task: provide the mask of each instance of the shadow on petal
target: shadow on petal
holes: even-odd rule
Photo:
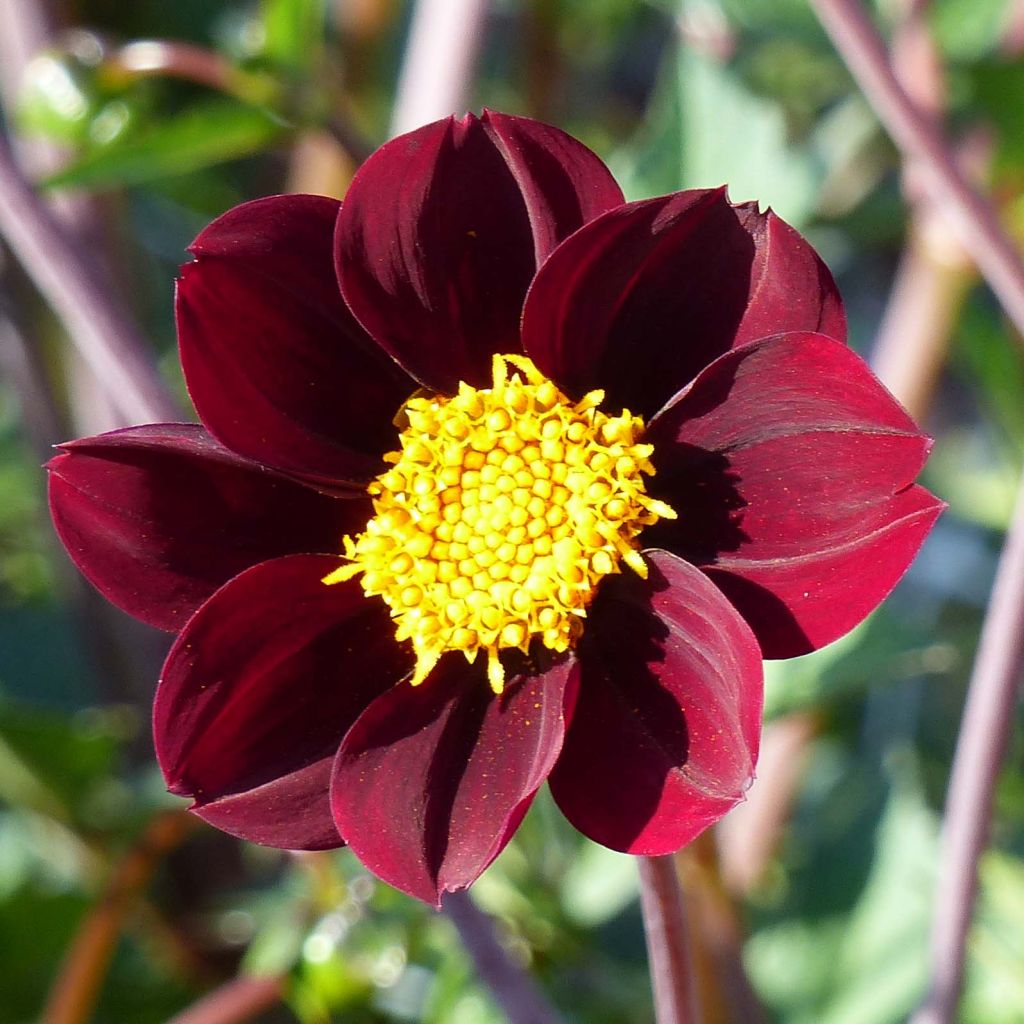
[[[736,611],[702,572],[666,552],[648,550],[649,580],[620,576],[608,581],[592,608],[580,654],[583,675],[578,706],[561,757],[551,779],[553,796],[571,822],[592,839],[623,852],[650,855],[671,852],[686,844],[740,800],[751,781],[757,754],[762,700],[761,660],[755,637]]]

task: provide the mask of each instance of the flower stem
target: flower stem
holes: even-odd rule
[[[217,988],[172,1018],[167,1024],[240,1024],[260,1014],[279,1003],[284,992],[285,984],[282,978],[269,976],[261,977],[254,976],[237,978]]]
[[[674,857],[668,855],[655,857],[639,857],[638,863],[641,885],[641,900],[657,1024],[697,1024],[698,1018],[691,979],[692,975],[682,894]]]
[[[962,984],[966,944],[977,888],[977,864],[987,840],[994,790],[1012,726],[1012,714],[1024,661],[1024,484],[1022,480],[1012,524],[1001,555],[970,682],[947,797],[931,950],[930,982],[925,1002],[912,1018],[912,1024],[953,1024]],[[1019,332],[1024,333],[1024,266],[1016,249],[1001,228],[990,206],[970,187],[930,118],[919,111],[901,88],[887,60],[883,44],[860,4],[853,0],[811,0],[832,39],[905,157],[912,157],[935,202],[960,230],[964,247],[974,259]]]
[[[477,907],[467,892],[446,894],[442,907],[458,931],[464,947],[473,959],[479,979],[485,984],[511,1024],[563,1024],[563,1019],[547,1002],[532,978],[517,965],[498,941],[492,920]]]
[[[82,1024],[90,1020],[126,917],[141,897],[141,893],[159,864],[169,852],[183,841],[195,822],[181,810],[161,813],[151,821],[140,841],[115,867],[105,890],[82,921],[59,970],[40,1018],[41,1024]]]
[[[391,133],[397,135],[453,113],[461,113],[467,102],[470,85],[482,38],[489,0],[416,0],[392,117]]]
[[[858,0],[812,0],[812,5],[848,67],[897,146],[916,163],[922,180],[941,207],[1019,332],[1024,333],[1024,265],[1017,250],[1000,225],[992,206],[971,187],[933,120],[916,106],[898,81],[888,61],[886,46]]]
[[[6,138],[0,133],[0,231],[31,278],[64,323],[70,337],[89,364],[115,397],[123,414],[132,422],[180,420],[178,407],[169,394],[133,325],[106,293],[84,252],[59,224],[22,175]]]
[[[943,824],[942,850],[935,913],[932,929],[930,986],[925,1001],[910,1024],[950,1024],[954,1020],[962,984],[966,943],[977,887],[977,864],[987,842],[994,790],[1014,720],[1013,712],[1024,665],[1024,509],[1024,487],[1022,483],[1013,522],[1000,559],[972,673],[952,769]]]

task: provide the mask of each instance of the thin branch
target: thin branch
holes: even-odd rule
[[[1024,333],[1024,266],[1012,241],[1005,234],[991,205],[972,188],[932,119],[918,110],[899,83],[889,63],[883,41],[858,0],[811,0],[827,32],[882,122],[906,158],[917,161],[921,178],[960,236],[965,249],[972,256],[1019,332]]]
[[[10,112],[16,110],[30,65],[36,55],[56,45],[57,19],[46,0],[8,0],[0,5],[0,93],[12,133],[12,145],[21,169],[29,180],[41,179],[65,167],[68,156],[67,149],[46,138],[18,136],[13,129],[14,121]],[[44,195],[44,201],[64,230],[88,251],[94,271],[114,298],[122,297],[113,271],[108,218],[97,196],[66,190]],[[75,349],[62,367],[67,380],[69,398],[77,433],[95,433],[126,424],[126,416],[114,406],[113,397]],[[64,440],[70,435],[66,432],[53,440]]]
[[[413,15],[392,117],[391,133],[397,135],[453,113],[461,113],[468,101],[469,89],[482,40],[484,23],[489,5],[488,0],[418,0]]]
[[[930,984],[925,1002],[912,1019],[912,1024],[952,1024],[961,992],[967,939],[977,890],[977,864],[987,842],[995,786],[1012,727],[1012,714],[1024,666],[1024,484],[1022,480],[1015,514],[1000,560],[972,674],[952,770],[943,825],[943,839],[932,936]],[[1001,229],[991,207],[972,190],[933,124],[915,109],[887,63],[883,44],[856,0],[813,0],[818,13],[847,63],[905,156],[912,157],[933,199],[959,229],[965,249],[972,255],[1018,330],[1024,332],[1024,270],[1018,252]]]
[[[466,891],[446,895],[442,907],[458,931],[463,945],[473,960],[478,975],[508,1019],[511,1024],[563,1024],[563,1019],[548,1003],[530,975],[514,962],[497,939],[494,923],[489,916],[480,910]]]
[[[921,420],[928,411],[944,366],[958,316],[974,276],[972,265],[956,253],[944,228],[945,221],[930,207],[912,211],[908,239],[900,261],[887,305],[872,348],[871,363],[877,375],[916,420]]]
[[[285,989],[284,978],[263,976],[238,977],[216,989],[171,1019],[167,1024],[239,1024],[280,1003]]]
[[[819,716],[810,712],[793,712],[764,725],[757,768],[758,779],[747,800],[736,807],[716,826],[720,840],[722,876],[725,884],[733,894],[747,896],[761,881],[783,837],[797,794],[804,779],[810,745],[820,730]]]
[[[198,84],[245,99],[253,99],[253,91],[260,99],[268,90],[273,91],[273,83],[267,79],[240,71],[227,57],[205,47],[173,40],[143,39],[128,43],[112,51],[103,61],[101,72],[109,81],[119,84],[122,79],[127,80],[149,77],[173,77]]]
[[[63,321],[71,339],[98,376],[109,387],[123,413],[133,422],[177,420],[181,415],[147,353],[145,343],[102,286],[82,248],[63,230],[20,172],[6,138],[0,135],[0,232],[38,288]]]
[[[953,1024],[961,990],[966,944],[977,888],[977,863],[987,844],[995,787],[1013,725],[1015,704],[1024,669],[1024,484],[1022,480],[1014,518],[1001,555],[971,677],[952,769],[944,818],[942,852],[932,933],[930,987],[924,1004],[912,1019],[912,1024]]]
[[[1004,56],[1011,59],[1017,59],[1024,51],[1024,2],[1020,0],[1010,0],[1004,16],[1004,28],[1001,43],[1001,51]]]
[[[350,117],[345,114],[336,111],[324,124],[324,131],[338,143],[356,165],[360,165],[371,155],[374,150],[372,143],[355,127]],[[336,99],[335,106],[339,105]]]
[[[681,890],[674,857],[668,855],[656,857],[641,857],[637,858],[641,884],[641,901],[657,1024],[696,1024],[699,1019],[696,1007],[686,923]]]
[[[152,820],[140,841],[116,866],[104,892],[84,918],[59,970],[40,1018],[41,1024],[83,1024],[90,1019],[125,919],[158,865],[168,853],[184,839],[194,822],[185,812],[174,811],[161,814]]]
[[[767,1016],[747,975],[742,958],[744,931],[736,905],[722,879],[718,843],[713,830],[707,830],[676,855],[676,864],[682,889],[686,919],[690,935],[697,1001],[704,1024],[767,1024]]]

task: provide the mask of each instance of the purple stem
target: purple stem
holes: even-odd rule
[[[489,4],[488,0],[416,0],[392,117],[391,135],[401,134],[448,115],[462,112],[468,100],[469,89],[482,40],[484,24]]]
[[[511,1024],[564,1024],[563,1019],[547,1002],[531,977],[514,962],[498,941],[492,919],[477,907],[467,892],[456,892],[444,896],[443,909],[458,931],[463,945],[472,958],[479,978],[485,984]]]
[[[966,944],[977,890],[977,864],[987,842],[995,786],[1012,728],[1013,711],[1024,665],[1024,484],[1023,480],[1013,521],[1002,552],[975,660],[952,769],[943,824],[943,838],[932,935],[930,982],[925,1002],[912,1018],[912,1024],[953,1024],[962,986]],[[884,44],[860,4],[853,0],[811,0],[847,64],[904,155],[915,159],[936,203],[959,229],[964,245],[1000,299],[1010,320],[1024,334],[1024,267],[1014,245],[1003,232],[991,207],[969,186],[931,119],[919,112],[898,83],[887,60]]]
[[[0,133],[0,232],[36,285],[63,322],[69,336],[99,378],[116,397],[118,407],[131,422],[149,422],[181,419],[180,410],[169,394],[134,327],[110,299],[81,247],[67,234],[21,174],[7,139]]]
[[[938,893],[932,929],[930,983],[924,1004],[911,1019],[911,1024],[953,1024],[962,986],[966,944],[977,888],[977,863],[987,844],[994,790],[1013,725],[1015,703],[1024,668],[1024,490],[1022,486],[1009,534],[1001,555],[973,669],[952,769],[944,819]]]
[[[653,857],[638,857],[638,863],[641,885],[641,901],[657,1024],[697,1024],[698,1016],[696,1008],[685,916],[680,885],[674,855]]]
[[[968,182],[932,118],[920,111],[900,85],[889,63],[885,44],[859,2],[852,0],[810,0],[834,44],[885,127],[904,155],[920,163],[917,169],[933,198],[940,206],[1018,330],[1024,335],[1024,265],[1016,248],[1001,227],[993,208]]]
[[[261,1015],[281,1002],[286,988],[284,978],[248,976],[234,979],[226,983],[171,1019],[167,1024],[240,1024]]]

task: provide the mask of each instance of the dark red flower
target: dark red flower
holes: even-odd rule
[[[566,815],[585,834],[620,851],[659,855],[682,846],[741,799],[754,774],[761,715],[761,658],[800,655],[844,635],[885,597],[905,571],[942,506],[914,482],[930,443],[846,344],[843,308],[828,271],[805,241],[772,213],[729,202],[724,190],[691,191],[628,205],[599,159],[561,131],[521,118],[488,113],[435,123],[386,144],[360,170],[344,203],[311,196],[270,197],[231,210],[199,235],[177,288],[181,362],[202,426],[175,424],[132,428],[67,444],[50,465],[53,519],[80,570],[114,603],[150,624],[180,632],[164,668],[154,706],[157,755],[171,790],[193,798],[195,812],[224,830],[260,843],[307,850],[349,844],[368,867],[395,886],[431,903],[473,881],[508,841],[545,778]]]

